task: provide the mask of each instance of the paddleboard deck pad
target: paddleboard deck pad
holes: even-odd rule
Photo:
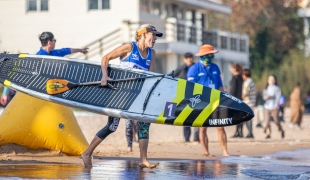
[[[8,87],[34,97],[53,102],[110,116],[143,121],[153,123],[177,125],[184,126],[211,127],[235,125],[251,119],[254,117],[253,111],[250,107],[240,100],[226,93],[184,80],[171,77],[137,69],[128,68],[110,64],[108,70],[108,74],[113,80],[131,78],[140,78],[135,80],[115,82],[111,83],[115,89],[108,86],[95,85],[87,86],[80,86],[55,95],[47,94],[46,83],[49,79],[64,79],[74,83],[82,83],[87,82],[100,81],[102,76],[101,67],[99,62],[73,59],[59,57],[23,54],[0,54],[0,82]],[[141,79],[141,77],[148,77],[155,76],[152,78]],[[56,91],[58,87],[54,87]]]

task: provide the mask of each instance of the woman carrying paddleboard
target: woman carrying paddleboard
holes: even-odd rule
[[[154,71],[155,55],[155,51],[152,49],[156,41],[157,37],[162,37],[163,33],[157,31],[153,25],[145,24],[140,26],[136,32],[136,42],[128,43],[121,46],[115,49],[109,53],[104,56],[101,61],[102,71],[102,80],[101,85],[106,86],[108,80],[112,80],[108,76],[108,72],[107,70],[109,61],[119,57],[121,60],[121,65],[123,66],[140,69]],[[92,167],[91,157],[94,150],[108,135],[116,131],[119,123],[120,118],[110,117],[109,116],[107,125],[98,132],[85,152],[83,152],[82,157],[85,167]],[[148,168],[152,168],[156,167],[156,164],[151,164],[147,159],[147,151],[149,139],[149,129],[150,123],[138,122],[137,125],[138,134],[140,151],[140,159],[139,166],[142,168],[146,167]]]

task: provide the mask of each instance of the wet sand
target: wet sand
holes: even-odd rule
[[[180,160],[158,159],[151,159],[160,163],[155,169],[142,169],[138,168],[138,162],[131,158],[107,158],[103,157],[93,168],[89,169],[73,164],[26,164],[22,164],[0,165],[0,179],[4,178],[9,179],[38,179],[42,178],[47,179],[174,179],[183,180],[192,179],[242,179],[246,180],[253,179],[266,179],[270,180],[287,179],[293,179],[306,180],[310,179],[310,149],[306,150],[300,150],[284,152],[269,155],[247,156],[232,156],[220,159],[194,160]]]
[[[285,123],[282,124],[286,133],[285,139],[281,139],[280,134],[277,130],[275,124],[272,124],[272,134],[271,139],[265,139],[265,135],[262,128],[253,127],[255,139],[237,138],[239,139],[231,138],[234,133],[236,127],[225,127],[228,139],[228,151],[232,156],[228,158],[223,158],[221,154],[221,150],[217,140],[217,133],[215,128],[208,128],[209,144],[209,151],[217,157],[209,158],[202,156],[202,150],[200,144],[188,143],[183,143],[183,128],[175,126],[152,124],[150,132],[150,142],[148,152],[148,156],[151,162],[155,162],[160,161],[160,166],[154,171],[158,172],[163,163],[173,163],[168,166],[174,166],[174,161],[197,164],[199,162],[203,164],[203,167],[210,166],[214,166],[214,162],[225,162],[233,158],[263,156],[277,152],[298,150],[299,149],[310,149],[310,115],[305,115],[302,130],[292,129],[288,127],[289,113],[289,109],[286,109]],[[81,167],[84,174],[82,158],[75,156],[68,156],[58,151],[42,150],[34,151],[18,145],[10,144],[0,146],[0,165],[2,168],[12,166],[24,165],[31,166],[35,169],[37,165],[47,168],[54,167],[65,169],[69,169],[80,172]],[[139,154],[138,143],[134,142],[133,147],[133,152],[127,152],[127,145],[125,135],[125,121],[121,120],[120,125],[117,131],[109,136],[95,151],[93,160],[94,168],[90,171],[94,172],[110,163],[118,162],[113,168],[121,169],[122,166],[129,163],[132,171],[136,171]],[[104,126],[107,120],[106,116],[89,113],[77,113],[78,122],[89,143],[97,131]],[[247,130],[244,126],[244,135],[247,135]],[[232,162],[227,163],[232,165]],[[185,166],[184,164],[179,166]]]

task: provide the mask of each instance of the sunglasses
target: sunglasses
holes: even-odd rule
[[[56,39],[55,39],[51,40],[51,41],[56,43]]]

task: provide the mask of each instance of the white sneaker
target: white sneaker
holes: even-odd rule
[[[295,128],[297,130],[302,130],[302,128],[301,127],[296,125]]]
[[[198,145],[200,143],[198,141],[194,141],[193,143],[192,141],[192,145]]]
[[[292,123],[291,123],[287,126],[292,129],[294,128],[294,124]]]

